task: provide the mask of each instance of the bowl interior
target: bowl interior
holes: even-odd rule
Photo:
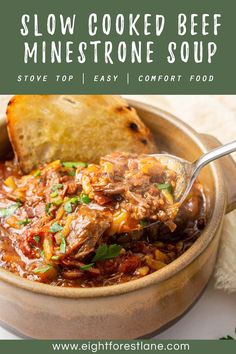
[[[74,298],[83,297],[95,297],[125,294],[125,293],[149,286],[167,279],[185,267],[197,257],[207,246],[213,237],[218,228],[223,216],[225,208],[225,196],[219,169],[215,163],[203,169],[199,177],[204,186],[204,190],[207,198],[207,214],[209,221],[207,227],[199,238],[192,247],[176,260],[157,272],[151,274],[145,277],[127,283],[109,286],[110,287],[88,288],[84,289],[76,288],[67,288],[53,287],[50,285],[38,283],[23,279],[0,268],[0,275],[1,279],[22,288],[35,292],[54,296]],[[156,141],[159,151],[165,151],[190,161],[194,161],[203,153],[207,151],[205,145],[201,142],[200,135],[175,117],[159,109],[140,103],[130,101],[129,103],[135,108],[142,119],[152,132]]]

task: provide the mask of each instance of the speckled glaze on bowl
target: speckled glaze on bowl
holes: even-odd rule
[[[208,223],[201,235],[191,248],[175,261],[157,272],[140,279],[123,284],[106,287],[84,289],[55,287],[25,280],[0,268],[0,320],[15,330],[29,337],[45,339],[128,339],[140,337],[159,329],[182,314],[198,297],[207,283],[212,273],[217,253],[224,214],[236,207],[236,193],[231,181],[236,179],[236,167],[229,156],[221,160],[220,164],[224,164],[224,180],[222,176],[219,162],[206,167],[201,174],[200,179],[204,184],[207,197]],[[220,143],[210,136],[200,135],[172,115],[147,105],[131,101],[130,104],[135,107],[143,120],[151,128],[160,149],[193,161],[202,153]]]

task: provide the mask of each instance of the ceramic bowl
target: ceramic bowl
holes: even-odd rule
[[[212,273],[216,258],[225,213],[236,207],[236,193],[232,183],[236,178],[236,167],[229,156],[220,161],[205,167],[200,176],[200,180],[204,185],[207,198],[207,226],[192,247],[176,260],[162,269],[143,278],[119,285],[87,289],[55,287],[23,279],[5,270],[0,269],[0,320],[15,330],[29,337],[48,339],[130,339],[146,335],[159,329],[184,313],[200,295],[207,283]],[[135,107],[143,120],[152,130],[160,150],[169,152],[191,161],[197,159],[202,153],[219,144],[213,137],[199,134],[175,117],[163,111],[144,104],[131,101],[130,104]],[[5,143],[1,145],[1,150],[9,147],[5,138]],[[224,166],[224,179],[222,176],[220,164]]]

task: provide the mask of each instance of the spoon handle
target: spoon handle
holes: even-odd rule
[[[192,171],[188,185],[180,200],[180,204],[183,202],[189,193],[190,190],[200,171],[204,166],[213,161],[219,158],[229,154],[235,151],[236,151],[236,140],[232,142],[219,147],[214,149],[207,153],[203,155],[197,160],[192,164]]]
[[[214,149],[207,153],[203,155],[197,160],[194,163],[194,176],[197,176],[200,171],[204,166],[213,161],[219,158],[229,154],[235,151],[236,151],[236,140],[229,143]]]

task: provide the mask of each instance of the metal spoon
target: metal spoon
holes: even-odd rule
[[[177,181],[175,189],[173,195],[176,208],[179,208],[184,201],[188,195],[192,187],[194,182],[199,174],[202,168],[212,161],[236,151],[236,140],[234,141],[214,149],[207,153],[201,156],[199,159],[192,163],[178,157],[168,154],[156,154],[148,155],[157,159],[165,166],[169,169],[175,171],[177,175]],[[144,227],[149,227],[159,222],[153,222]]]

